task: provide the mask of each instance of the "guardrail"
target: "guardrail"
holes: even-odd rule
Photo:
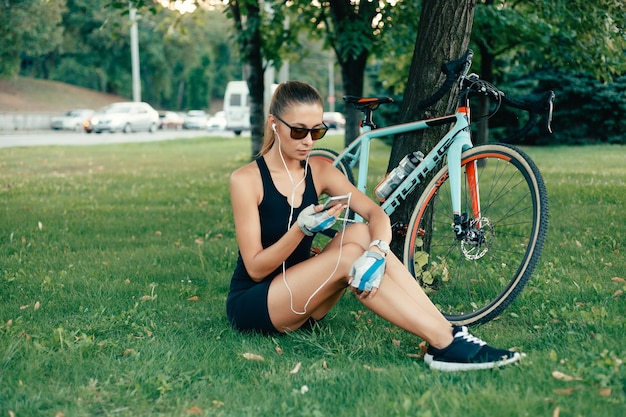
[[[0,131],[38,130],[46,129],[50,129],[50,123],[52,117],[60,115],[60,113],[0,113]]]

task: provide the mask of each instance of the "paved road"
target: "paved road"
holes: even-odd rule
[[[12,132],[0,131],[0,148],[9,147],[41,146],[56,145],[75,145],[80,146],[100,144],[111,144],[129,142],[144,142],[183,139],[205,136],[233,137],[235,135],[231,132],[212,132],[200,130],[182,130],[178,131],[172,130],[158,131],[154,133],[144,132],[136,132],[127,134],[121,133],[115,133],[89,134],[81,132],[65,131],[44,130],[40,131],[24,131]]]

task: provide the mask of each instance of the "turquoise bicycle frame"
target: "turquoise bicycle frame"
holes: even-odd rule
[[[437,163],[447,156],[452,202],[453,214],[461,214],[461,154],[473,146],[470,135],[468,117],[462,108],[454,115],[445,116],[372,130],[368,128],[339,154],[333,164],[337,167],[341,159],[347,161],[351,168],[355,166],[358,159],[359,169],[356,187],[362,192],[366,193],[370,145],[373,139],[399,134],[419,131],[441,125],[455,123],[449,131],[425,157],[416,169],[412,171],[381,205],[384,211],[389,215],[396,209],[426,176],[430,172],[435,169]],[[474,203],[474,216],[480,211],[476,201]],[[477,184],[475,193],[477,197]]]

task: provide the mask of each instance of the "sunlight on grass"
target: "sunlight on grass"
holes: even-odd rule
[[[237,254],[228,187],[229,173],[250,160],[247,139],[202,138],[190,140],[109,146],[6,148],[0,157],[0,415],[131,416],[271,416],[282,415],[349,416],[518,416],[553,415],[557,407],[562,415],[622,416],[626,402],[623,338],[626,328],[624,316],[626,216],[623,205],[626,192],[626,148],[615,146],[525,149],[542,171],[549,193],[551,216],[548,238],[540,266],[522,294],[497,320],[475,329],[476,334],[498,346],[511,347],[528,354],[521,364],[501,370],[452,375],[429,371],[420,357],[420,339],[391,326],[366,310],[348,293],[322,323],[309,331],[271,338],[239,334],[230,329],[225,318],[225,300]],[[372,187],[385,172],[389,148],[380,143],[373,143]],[[332,135],[317,145],[340,150],[342,137]],[[573,377],[571,381],[553,376],[563,374]]]

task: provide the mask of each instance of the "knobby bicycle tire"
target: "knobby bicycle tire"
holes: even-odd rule
[[[538,264],[545,240],[548,226],[548,199],[544,182],[534,162],[522,151],[510,145],[498,144],[478,145],[462,154],[463,174],[467,165],[476,161],[481,209],[481,223],[472,227],[472,215],[467,182],[462,179],[461,203],[471,219],[464,224],[471,233],[459,240],[453,230],[450,187],[447,167],[443,167],[434,177],[421,196],[409,221],[404,249],[404,263],[426,291],[431,299],[451,323],[462,325],[474,325],[488,322],[502,313],[521,292]]]

